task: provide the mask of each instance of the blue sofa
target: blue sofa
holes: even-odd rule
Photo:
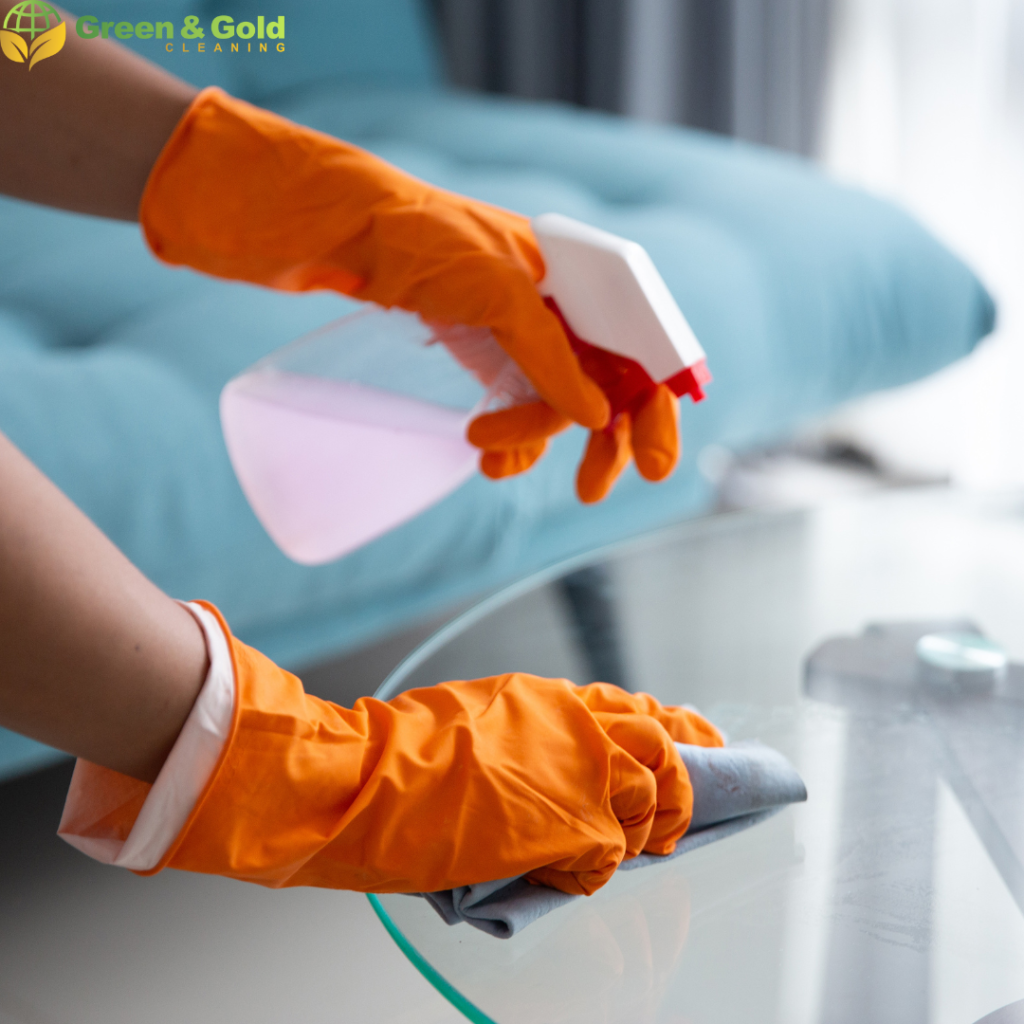
[[[137,228],[0,199],[0,427],[154,580],[174,596],[207,598],[219,604],[240,636],[289,666],[301,665],[351,647],[570,554],[694,514],[709,498],[695,465],[696,454],[710,441],[739,447],[781,436],[801,420],[853,396],[919,378],[967,354],[993,326],[994,304],[969,270],[900,209],[830,182],[802,161],[726,139],[558,106],[463,94],[444,88],[428,13],[416,0],[284,0],[271,14],[286,16],[285,53],[214,54],[208,26],[213,13],[243,19],[267,12],[247,0],[205,6],[173,0],[160,8],[178,27],[193,12],[207,28],[206,54],[135,40],[137,50],[197,84],[214,84],[368,148],[427,180],[530,214],[554,209],[640,241],[648,249],[708,352],[715,380],[702,407],[682,406],[685,457],[671,481],[652,487],[630,471],[603,505],[582,508],[573,496],[573,471],[585,437],[578,429],[558,438],[542,463],[527,476],[494,483],[478,478],[415,520],[334,564],[311,569],[291,563],[271,543],[250,511],[231,471],[220,433],[216,400],[225,381],[269,350],[356,307],[335,294],[285,295],[163,267],[148,254]],[[0,778],[46,762],[55,752],[0,732]],[[103,1],[79,12],[114,21],[153,17],[153,4]]]

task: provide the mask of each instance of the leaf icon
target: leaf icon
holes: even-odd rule
[[[28,52],[31,57],[29,64],[29,71],[39,61],[55,55],[63,48],[66,38],[66,25],[63,21],[37,37],[28,48]]]
[[[25,62],[28,57],[28,50],[26,42],[19,33],[6,30],[0,30],[0,48],[6,57],[15,62]]]

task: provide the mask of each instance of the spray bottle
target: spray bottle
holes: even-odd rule
[[[475,472],[479,453],[464,437],[469,420],[478,413],[538,399],[528,380],[484,328],[426,323],[414,314],[369,305],[268,355],[225,386],[220,401],[222,427],[233,468],[257,517],[283,553],[301,564],[316,565],[338,558],[407,521],[455,490]],[[538,289],[560,321],[583,368],[606,392],[615,416],[661,383],[700,402],[710,378],[703,350],[648,254],[640,245],[555,213],[538,216],[531,223],[547,267]],[[452,375],[452,356],[469,372]]]

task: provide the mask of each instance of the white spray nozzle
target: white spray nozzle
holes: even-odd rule
[[[546,263],[546,274],[539,286],[541,293],[554,299],[571,330],[591,345],[631,358],[640,364],[655,382],[664,382],[705,361],[705,353],[646,250],[641,245],[557,213],[546,213],[532,219],[532,226]]]

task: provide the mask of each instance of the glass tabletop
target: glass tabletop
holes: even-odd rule
[[[735,740],[756,738],[782,751],[802,772],[810,798],[760,824],[664,864],[617,874],[604,889],[547,915],[507,941],[441,920],[424,900],[401,895],[370,897],[381,921],[416,967],[471,1020],[496,1024],[717,1024],[721,1022],[971,1024],[992,1013],[992,1024],[1024,1019],[1024,670],[1011,663],[1008,674],[986,689],[936,685],[913,674],[914,639],[934,627],[978,628],[1024,664],[1024,505],[1019,496],[974,498],[945,491],[895,494],[802,512],[737,514],[695,521],[551,570],[500,593],[453,622],[407,659],[377,691],[384,698],[413,687],[516,670],[583,681],[601,679],[653,694],[666,703],[694,703]]]

